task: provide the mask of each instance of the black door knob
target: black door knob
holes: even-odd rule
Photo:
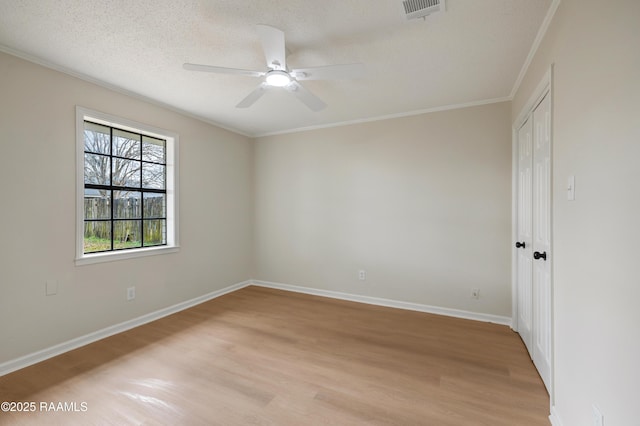
[[[542,259],[546,261],[547,260],[547,256],[546,252],[543,252],[541,253],[537,251],[532,255],[534,255],[534,259],[539,260],[537,259]]]
[[[516,242],[515,245],[516,248],[526,248],[526,243],[524,242]]]

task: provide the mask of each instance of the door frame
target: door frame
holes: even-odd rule
[[[517,264],[517,249],[513,246],[517,238],[518,198],[518,132],[529,116],[532,116],[533,110],[543,99],[545,95],[549,95],[552,122],[551,131],[551,145],[550,156],[551,166],[550,189],[550,237],[551,248],[550,252],[551,270],[551,308],[550,329],[551,337],[551,355],[549,395],[551,408],[555,405],[554,398],[554,366],[555,362],[554,325],[554,270],[553,255],[554,251],[553,210],[553,144],[554,136],[553,132],[554,124],[553,68],[552,64],[528,99],[512,124],[512,236],[511,240],[512,266],[511,270],[512,290],[512,322],[511,327],[514,331],[518,332],[518,307],[517,302],[518,296],[517,279],[518,275]]]

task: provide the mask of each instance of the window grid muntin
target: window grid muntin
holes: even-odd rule
[[[167,213],[166,204],[163,209],[163,216],[144,217],[144,203],[145,193],[153,193],[164,194],[166,203],[167,167],[166,161],[167,157],[167,140],[137,132],[121,129],[117,127],[94,122],[85,118],[83,126],[87,123],[109,128],[109,155],[99,152],[88,151],[84,142],[84,153],[107,157],[109,162],[109,185],[85,183],[83,188],[110,191],[110,219],[87,219],[83,216],[83,222],[110,222],[110,249],[86,252],[83,245],[83,254],[91,254],[130,250],[152,247],[167,246]],[[115,219],[114,209],[116,204],[114,196],[114,191],[123,192],[140,192],[140,210],[141,214],[139,219]],[[136,162],[140,163],[139,172],[139,186],[113,186],[113,158]],[[140,247],[115,248],[115,221],[138,220],[140,224]],[[139,151],[139,160],[134,160],[128,157],[114,155],[114,129],[138,136]],[[162,180],[164,188],[145,188],[143,180],[143,164],[151,164],[163,166]],[[164,162],[144,160],[143,149],[143,137],[150,138],[164,143],[162,147]],[[157,244],[145,244],[144,235],[144,221],[163,220],[161,243]],[[83,181],[87,179],[85,173]]]

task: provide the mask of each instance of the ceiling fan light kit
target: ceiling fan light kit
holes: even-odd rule
[[[242,75],[252,77],[264,77],[264,81],[235,107],[240,108],[247,108],[254,104],[265,93],[267,88],[284,88],[314,112],[324,109],[326,105],[322,100],[299,84],[297,80],[329,80],[358,78],[364,74],[364,65],[359,63],[295,69],[289,70],[286,65],[285,34],[279,29],[266,25],[256,25],[257,30],[265,55],[268,71],[257,71],[187,63],[183,64],[183,68],[187,70],[213,73]]]
[[[272,70],[267,72],[266,76],[265,81],[269,86],[278,87],[283,87],[289,84],[292,80],[290,75],[286,71],[280,70]]]

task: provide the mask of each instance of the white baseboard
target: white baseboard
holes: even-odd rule
[[[563,426],[563,424],[555,408],[555,406],[551,406],[549,419],[551,423],[552,426]]]
[[[189,308],[231,292],[241,289],[250,285],[252,281],[244,281],[209,293],[144,315],[79,337],[53,346],[0,364],[0,377],[7,374],[83,346],[153,321]]]
[[[428,313],[492,323],[511,326],[513,320],[509,317],[467,311],[441,307],[413,303],[380,298],[345,293],[319,289],[265,281],[253,280],[252,284],[256,286],[271,288],[326,297],[357,302],[376,305]]]

